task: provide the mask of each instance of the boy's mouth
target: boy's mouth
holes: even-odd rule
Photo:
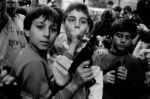
[[[45,41],[41,41],[40,43],[43,45],[47,45],[47,47],[50,43],[51,42]]]
[[[118,45],[118,48],[121,49],[125,49],[127,47],[123,45]]]

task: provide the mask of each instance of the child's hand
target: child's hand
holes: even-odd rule
[[[80,29],[75,29],[70,33],[71,35],[71,42],[75,43],[79,43],[81,41],[83,37],[83,32],[82,34]]]
[[[127,76],[127,69],[125,67],[121,66],[119,68],[118,66],[117,73],[117,78],[121,80],[126,80]]]
[[[145,71],[145,75],[146,79],[145,84],[150,87],[150,71],[146,72]]]
[[[137,27],[138,30],[141,31],[148,31],[149,30],[146,25],[142,24],[139,24]]]
[[[147,69],[150,70],[150,49],[149,52],[146,53],[145,58],[147,65]]]
[[[142,60],[144,61],[142,62],[146,62],[147,66],[146,68],[149,70],[150,70],[150,49],[144,49],[139,52],[139,58]]]
[[[111,70],[113,71],[110,71],[104,75],[104,78],[103,76],[104,83],[108,83],[113,84],[115,83],[115,75],[116,71],[115,70]]]
[[[93,70],[90,68],[85,68],[89,66],[88,65],[91,63],[88,61],[84,61],[84,62],[80,64],[80,65],[77,69],[75,75],[73,77],[73,81],[79,86],[83,85],[87,82],[93,79],[94,79],[94,77]]]
[[[14,82],[15,78],[7,73],[7,70],[2,70],[0,74],[0,87],[5,87],[3,86],[13,84],[15,87],[17,84],[18,83]]]

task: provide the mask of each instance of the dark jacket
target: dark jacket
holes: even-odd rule
[[[115,70],[122,64],[120,63],[123,59],[123,64],[127,70],[128,72],[127,77],[128,78],[124,81],[118,79],[115,79],[115,84],[104,84],[103,99],[141,99],[143,87],[144,85],[144,72],[142,66],[141,68],[141,63],[138,59],[134,57],[130,54],[128,54],[124,56],[118,56],[113,54],[109,52],[109,53],[104,55],[100,55],[95,58],[94,59],[94,64],[100,66],[103,71],[104,75],[108,72],[112,70]]]

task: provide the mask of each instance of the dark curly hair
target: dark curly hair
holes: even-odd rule
[[[119,19],[114,21],[111,26],[111,31],[110,35],[113,36],[115,33],[120,32],[129,32],[131,34],[132,38],[135,38],[137,34],[137,28],[133,21],[131,19],[127,18],[121,18]]]

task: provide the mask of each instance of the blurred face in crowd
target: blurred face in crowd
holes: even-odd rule
[[[118,51],[122,52],[127,51],[130,46],[131,46],[132,42],[132,38],[130,33],[128,32],[118,32],[114,34],[112,38],[112,40],[113,48]]]
[[[6,0],[7,4],[7,13],[12,17],[16,16],[15,15],[15,13],[17,5],[17,0]]]
[[[57,32],[58,27],[59,26],[53,23],[53,22],[49,20],[45,20],[45,18],[41,16],[38,18],[37,18],[34,20],[33,21],[30,29],[26,31],[26,34],[29,38],[30,45],[34,46],[37,49],[43,51],[47,51],[48,49],[53,43],[56,38],[57,34],[58,36],[58,30]]]
[[[79,35],[79,39],[82,39],[84,35],[87,31],[89,26],[88,25],[88,20],[87,15],[80,11],[74,10],[73,10],[69,13],[68,13],[67,17],[64,23],[65,29],[68,36],[68,39],[72,38],[71,37],[71,33],[76,33],[72,31],[76,31],[80,33]]]

